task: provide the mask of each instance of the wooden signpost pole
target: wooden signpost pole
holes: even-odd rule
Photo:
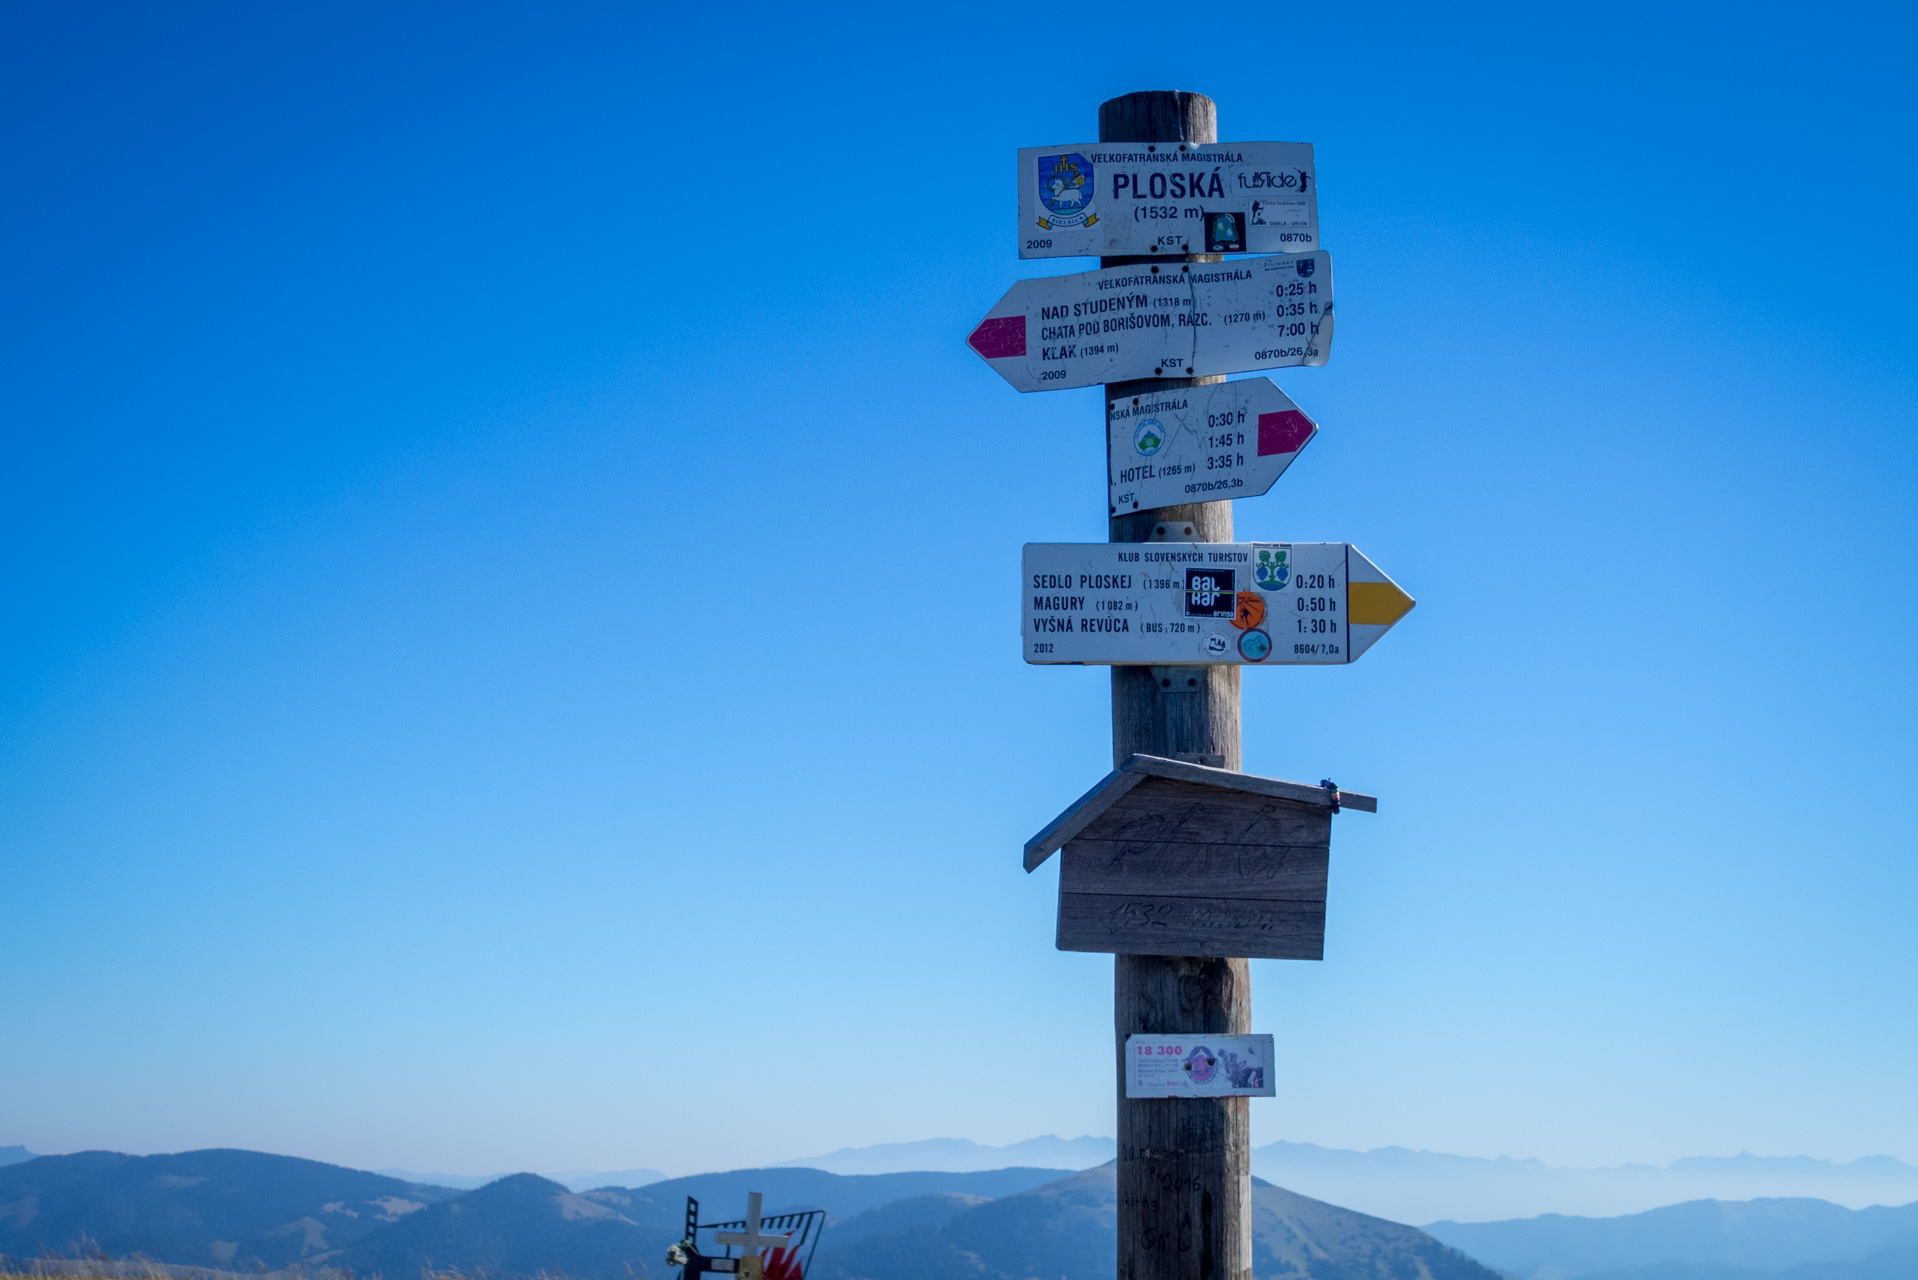
[[[1251,1267],[1248,1098],[1126,1099],[1124,1053],[1127,1034],[1250,1033],[1251,1027],[1248,960],[1118,954],[1115,958],[1115,1022],[1118,1074],[1118,1280],[1249,1280]],[[1212,665],[1175,670],[1126,665],[1111,668],[1114,766],[1135,753],[1195,761],[1240,770],[1240,666]],[[1196,93],[1152,91],[1129,94],[1104,102],[1099,111],[1099,141],[1168,144],[1217,142],[1216,109],[1212,99]],[[1220,501],[1151,509],[1110,517],[1110,542],[1145,542],[1164,524],[1181,540],[1232,542],[1232,503]],[[1109,399],[1226,380],[1213,378],[1154,378],[1106,385]],[[1217,255],[1105,257],[1103,267],[1160,261],[1217,262]]]

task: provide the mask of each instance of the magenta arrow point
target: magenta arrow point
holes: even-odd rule
[[[1026,354],[1026,316],[1019,315],[985,319],[968,338],[968,344],[983,357],[989,359],[1022,356]]]
[[[1314,434],[1316,427],[1302,412],[1293,410],[1276,413],[1261,413],[1258,417],[1258,456],[1296,453]]]

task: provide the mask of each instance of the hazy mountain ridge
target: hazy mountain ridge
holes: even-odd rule
[[[1009,1167],[1041,1167],[1075,1170],[1091,1168],[1116,1158],[1116,1142],[1110,1138],[1089,1136],[1071,1139],[1047,1135],[999,1147],[989,1146],[965,1139],[943,1138],[842,1149],[824,1155],[777,1162],[771,1167],[809,1167],[842,1174],[869,1174],[914,1171],[980,1171]]]
[[[0,1253],[20,1257],[94,1249],[117,1257],[139,1252],[170,1263],[228,1269],[279,1268],[327,1253],[459,1193],[309,1160],[243,1151],[217,1150],[138,1157],[103,1151],[44,1157],[0,1167]]]
[[[1760,1199],[1743,1202],[1697,1201],[1621,1217],[1595,1218],[1548,1215],[1524,1220],[1484,1223],[1437,1222],[1425,1228],[1433,1236],[1523,1280],[1629,1280],[1702,1280],[1802,1272],[1802,1280],[1859,1275],[1918,1249],[1918,1204],[1854,1210],[1812,1199]],[[1918,1278],[1915,1267],[1897,1275]]]
[[[0,1217],[5,1219],[0,1253],[18,1257],[83,1248],[128,1255],[222,1271],[332,1268],[361,1275],[410,1276],[427,1269],[486,1273],[501,1280],[547,1271],[583,1280],[620,1280],[662,1272],[665,1249],[681,1235],[686,1195],[700,1198],[705,1221],[738,1213],[749,1189],[766,1193],[768,1211],[822,1207],[845,1227],[829,1225],[814,1267],[819,1280],[1026,1280],[1032,1276],[1109,1280],[1115,1262],[1116,1182],[1112,1166],[1076,1173],[1040,1169],[841,1175],[804,1167],[728,1171],[627,1188],[576,1191],[534,1174],[516,1174],[465,1194],[287,1157],[216,1151],[153,1158],[96,1153],[42,1159],[0,1170]],[[1493,1273],[1418,1230],[1326,1205],[1259,1183],[1253,1195],[1256,1275],[1296,1280],[1496,1280]],[[396,1204],[395,1187],[412,1197]]]
[[[815,1280],[1002,1280],[1057,1276],[1064,1280],[1110,1280],[1116,1269],[1116,1169],[1106,1164],[1013,1196],[960,1210],[940,1223],[850,1241],[828,1252],[822,1244]],[[1255,1180],[1253,1200],[1254,1276],[1303,1280],[1497,1280],[1496,1274],[1419,1230],[1330,1206]]]
[[[1558,1168],[1534,1159],[1469,1157],[1391,1147],[1359,1152],[1280,1142],[1257,1148],[1251,1153],[1254,1174],[1318,1199],[1402,1222],[1495,1221],[1558,1213],[1608,1218],[1696,1200],[1742,1201],[1763,1198],[1815,1198],[1853,1209],[1876,1205],[1901,1205],[1918,1199],[1918,1169],[1885,1155],[1838,1163],[1807,1157],[1688,1157],[1665,1166],[1625,1165],[1590,1169]]]
[[[569,1170],[545,1172],[538,1175],[563,1185],[576,1192],[608,1186],[637,1187],[665,1180],[667,1174],[647,1167],[622,1170]],[[512,1171],[502,1171],[484,1175],[424,1173],[389,1168],[373,1171],[383,1175],[410,1181],[462,1190],[476,1189],[512,1175]]]
[[[1253,1174],[1311,1197],[1399,1222],[1504,1220],[1548,1213],[1612,1216],[1700,1199],[1817,1198],[1850,1208],[1918,1201],[1918,1168],[1883,1154],[1841,1163],[1804,1156],[1764,1157],[1746,1153],[1728,1157],[1685,1157],[1664,1166],[1633,1164],[1585,1169],[1555,1167],[1536,1159],[1472,1157],[1394,1147],[1355,1151],[1280,1141],[1253,1149]],[[1115,1158],[1113,1139],[1096,1137],[1062,1139],[1049,1135],[998,1148],[960,1139],[938,1139],[843,1149],[821,1156],[780,1162],[779,1167],[813,1167],[839,1173],[980,1169],[1015,1163],[1084,1170]]]

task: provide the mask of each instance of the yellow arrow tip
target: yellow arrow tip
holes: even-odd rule
[[[1348,624],[1392,626],[1415,606],[1415,601],[1395,584],[1389,581],[1373,582],[1349,581],[1348,586]]]

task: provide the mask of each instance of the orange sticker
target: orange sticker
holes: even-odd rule
[[[1237,608],[1233,623],[1236,628],[1245,631],[1255,628],[1265,619],[1266,606],[1262,595],[1254,591],[1239,591],[1237,595]]]

